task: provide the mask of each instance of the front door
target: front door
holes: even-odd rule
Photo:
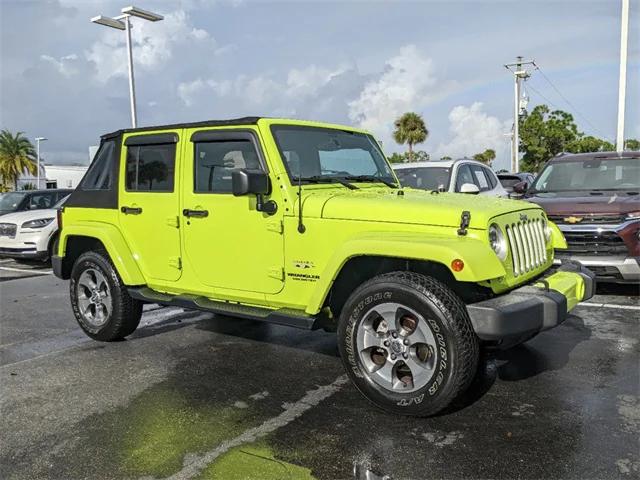
[[[241,129],[188,130],[189,140],[184,149],[183,230],[186,267],[191,269],[203,285],[217,288],[265,293],[278,293],[283,287],[284,247],[282,231],[282,214],[280,210],[271,216],[256,210],[256,197],[252,195],[237,197],[232,194],[231,170],[241,168],[266,170],[267,166],[259,142],[258,131],[249,127]]]
[[[177,177],[179,163],[178,144],[178,132],[154,132],[150,134],[134,134],[125,137],[122,149],[120,174],[119,211],[121,230],[135,260],[147,280],[175,281],[181,276],[181,269],[179,219],[179,191]]]

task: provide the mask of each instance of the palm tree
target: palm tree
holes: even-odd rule
[[[36,151],[33,145],[28,138],[24,136],[23,132],[17,132],[14,136],[10,131],[3,129],[0,133],[0,179],[4,185],[13,184],[16,190],[19,177],[25,173],[29,173],[33,175],[37,174],[37,168],[35,160]]]
[[[425,141],[429,133],[423,119],[419,114],[412,112],[407,112],[395,121],[395,131],[393,132],[393,136],[396,142],[400,144],[407,144],[409,149],[408,153],[409,161],[413,161],[413,147],[414,145]]]

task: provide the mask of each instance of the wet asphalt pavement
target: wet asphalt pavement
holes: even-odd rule
[[[420,419],[392,416],[374,409],[346,380],[332,333],[303,331],[173,308],[147,306],[140,328],[126,341],[107,344],[90,341],[75,324],[68,301],[68,283],[55,278],[38,266],[33,273],[11,272],[0,279],[0,355],[0,479],[118,479],[122,478],[283,479],[559,478],[640,478],[640,312],[633,288],[607,287],[560,326],[510,351],[486,358],[468,396],[450,411],[435,418]]]

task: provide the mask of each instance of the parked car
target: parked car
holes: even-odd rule
[[[522,194],[514,191],[514,186],[519,185],[519,190],[526,190],[534,181],[535,177],[532,173],[524,172],[519,172],[517,173],[498,173],[497,176],[501,184],[508,194],[510,198],[521,198]]]
[[[601,280],[617,282],[640,282],[640,152],[567,154],[555,158],[548,162],[533,184],[525,193],[525,198],[543,207],[551,220],[557,224],[567,240],[568,249],[557,252],[558,260],[568,258],[578,260],[596,273]]]
[[[488,197],[442,194],[401,188],[374,137],[365,131],[339,125],[268,118],[246,118],[121,130],[105,135],[86,176],[62,209],[59,249],[52,259],[54,274],[69,281],[70,302],[78,323],[89,337],[108,342],[129,336],[138,327],[144,302],[174,305],[306,329],[336,330],[340,353],[349,376],[366,398],[387,411],[408,415],[431,415],[445,408],[470,384],[476,373],[481,348],[504,348],[524,341],[562,322],[577,303],[593,295],[594,282],[590,273],[578,264],[561,265],[561,272],[551,273],[554,249],[567,246],[561,234],[537,205]]]
[[[30,210],[8,214],[0,217],[0,258],[6,257],[22,260],[37,260],[48,261],[51,256],[58,233],[57,211],[63,206],[69,195],[67,195],[50,209]]]
[[[502,197],[508,196],[507,191],[503,188],[494,172],[483,163],[469,159],[458,159],[460,160],[415,162],[404,164],[394,164],[393,167],[402,185],[408,187],[426,190],[435,190],[443,192],[453,192],[488,195]]]
[[[47,189],[45,190],[39,190],[17,191],[4,193],[0,195],[0,215],[30,210],[46,209],[50,209],[64,197],[68,196],[73,190],[71,189]]]

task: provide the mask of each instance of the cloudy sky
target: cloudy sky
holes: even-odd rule
[[[513,79],[503,66],[519,55],[534,59],[541,67],[526,84],[531,106],[544,102],[573,113],[582,132],[614,140],[616,130],[620,0],[584,1],[347,1],[337,2],[319,1],[181,0],[172,1],[138,0],[137,6],[164,14],[165,21],[152,23],[134,19],[134,55],[140,126],[252,115],[280,116],[337,122],[362,126],[376,133],[388,153],[402,149],[389,138],[394,118],[409,109],[424,115],[431,135],[421,147],[434,157],[470,155],[491,147],[498,153],[497,168],[508,165],[509,145],[505,134],[511,127]],[[44,158],[51,163],[87,162],[87,147],[96,143],[100,134],[130,125],[124,32],[89,23],[89,18],[98,14],[116,16],[126,0],[0,0],[0,127],[50,139],[42,146]],[[640,138],[640,0],[631,0],[631,17],[626,136]]]

